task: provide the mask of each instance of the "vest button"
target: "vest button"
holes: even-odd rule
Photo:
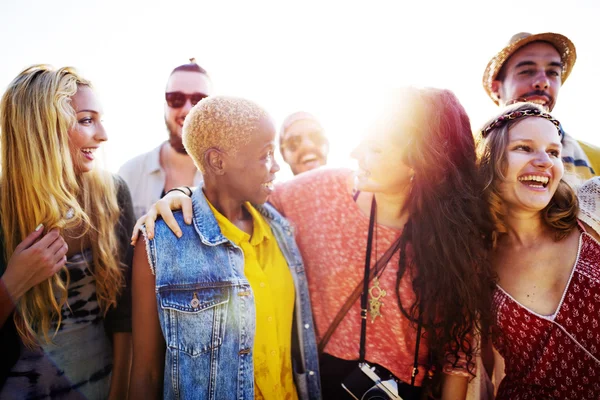
[[[193,294],[193,298],[190,303],[190,304],[192,307],[193,308],[198,308],[200,304],[199,300],[196,293]]]

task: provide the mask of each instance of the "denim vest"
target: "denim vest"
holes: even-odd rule
[[[179,240],[162,220],[156,223],[154,239],[147,241],[148,257],[155,276],[157,304],[160,324],[166,345],[164,376],[164,399],[254,399],[253,349],[255,328],[255,304],[251,287],[244,274],[244,257],[241,249],[224,237],[202,191],[197,189],[192,197],[193,209],[193,224],[185,225],[181,212],[173,213],[184,234]],[[302,260],[290,224],[271,206],[267,204],[256,208],[269,224],[291,271],[296,292],[292,341],[292,360],[295,384],[300,399],[321,399],[317,348],[307,284]]]

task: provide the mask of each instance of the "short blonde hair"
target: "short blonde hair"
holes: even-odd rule
[[[182,140],[185,148],[194,161],[197,167],[204,174],[206,170],[204,155],[209,149],[214,148],[227,153],[235,154],[239,149],[250,141],[251,136],[257,129],[258,123],[264,119],[270,119],[269,113],[252,101],[242,98],[223,96],[211,96],[197,103],[187,116],[184,123]]]

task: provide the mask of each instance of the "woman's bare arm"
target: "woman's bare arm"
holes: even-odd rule
[[[133,358],[129,399],[162,399],[165,350],[165,344],[159,322],[155,290],[155,279],[148,262],[146,250],[146,243],[142,240],[135,249],[133,261],[132,294],[132,320]]]
[[[462,400],[466,399],[467,392],[468,378],[463,376],[457,375],[444,374],[443,384],[442,391],[442,400]]]
[[[109,396],[109,400],[114,400],[127,399],[128,390],[129,390],[130,375],[132,356],[132,346],[131,333],[127,332],[117,332],[113,334],[113,369],[111,379],[111,383]]]

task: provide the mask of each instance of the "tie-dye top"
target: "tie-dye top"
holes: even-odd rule
[[[50,344],[43,344],[40,348],[28,349],[21,344],[21,356],[8,374],[5,384],[0,393],[0,399],[10,399],[17,398],[32,399],[39,398],[106,399],[108,395],[112,365],[112,352],[110,342],[105,332],[101,310],[97,301],[95,279],[89,267],[92,261],[91,249],[69,258],[67,262],[70,278],[68,289],[68,300],[61,310],[62,322]],[[56,325],[49,331],[54,332]]]
[[[117,199],[121,213],[119,223],[116,230],[120,247],[120,260],[124,267],[125,283],[116,308],[111,308],[104,318],[97,302],[95,278],[92,273],[92,251],[88,249],[72,256],[66,261],[70,276],[67,304],[63,307],[61,324],[51,343],[42,345],[34,349],[29,349],[24,346],[17,335],[11,314],[0,329],[0,399],[56,399],[106,399],[108,395],[112,365],[111,334],[118,332],[131,332],[131,318],[130,269],[133,252],[129,242],[129,236],[133,228],[134,221],[130,195],[124,182],[117,178]],[[0,274],[4,272],[6,265],[3,244],[0,248]],[[9,300],[5,292],[0,290],[0,306],[6,307]],[[0,244],[4,243],[0,234]]]

